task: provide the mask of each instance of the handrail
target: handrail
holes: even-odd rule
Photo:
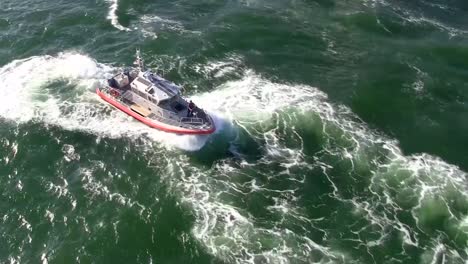
[[[197,123],[199,124],[203,124],[203,119],[199,118],[186,117],[182,117],[180,122],[183,122],[197,124]]]

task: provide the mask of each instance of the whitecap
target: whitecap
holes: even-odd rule
[[[117,12],[118,6],[118,0],[106,0],[109,4],[110,2],[109,11],[107,17],[111,22],[112,25],[116,28],[123,31],[130,31],[130,29],[121,25],[118,20]]]

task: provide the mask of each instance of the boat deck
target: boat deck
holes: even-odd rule
[[[147,117],[153,113],[149,110],[137,104],[132,104],[130,107],[132,110],[136,112],[145,117]]]
[[[187,117],[187,113],[188,109],[184,108],[178,111],[174,109],[169,105],[156,106],[157,108],[153,109],[153,111],[139,104],[133,100],[134,96],[133,92],[130,90],[121,90],[121,95],[118,100],[125,105],[134,112],[135,112],[142,116],[168,125],[189,129],[199,129],[201,125],[212,122],[208,119],[205,113],[202,109],[196,108],[195,111],[199,116]],[[162,111],[163,115],[157,113]],[[165,115],[173,116],[168,118]],[[168,108],[172,110],[166,109]]]

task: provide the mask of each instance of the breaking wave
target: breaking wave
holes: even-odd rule
[[[110,4],[109,11],[107,17],[111,22],[112,25],[116,28],[123,31],[130,31],[130,29],[121,25],[118,20],[117,12],[118,8],[118,0],[105,0]]]
[[[405,3],[400,1],[394,2],[390,0],[362,0],[364,5],[377,10],[379,7],[383,7],[392,12],[392,14],[401,21],[403,25],[409,24],[410,25],[414,25],[420,27],[429,27],[437,29],[439,31],[447,33],[450,38],[458,36],[466,36],[468,33],[468,28],[464,28],[464,24],[454,25],[450,25],[442,19],[429,14],[435,14],[428,11],[436,10],[440,13],[446,16],[457,16],[462,17],[466,15],[464,9],[456,7],[456,3],[452,3],[453,6],[447,5],[442,1],[438,3],[426,1],[417,1]],[[382,29],[388,30],[377,17],[378,24],[384,28]],[[411,4],[418,4],[419,8],[414,8]]]
[[[213,254],[231,262],[242,263],[349,263],[385,260],[387,247],[398,242],[403,250],[415,248],[424,252],[416,258],[423,263],[429,260],[442,258],[456,262],[462,260],[467,253],[463,250],[468,234],[466,227],[468,193],[465,182],[467,174],[456,167],[428,154],[404,155],[396,142],[369,128],[346,107],[329,103],[325,93],[310,86],[273,83],[248,70],[243,79],[226,83],[208,95],[201,95],[196,99],[236,120],[245,133],[238,133],[231,142],[231,151],[239,154],[240,161],[223,159],[207,170],[192,166],[187,159],[171,159],[167,164],[168,177],[183,180],[171,183],[181,191],[181,198],[194,208],[197,218],[193,233]],[[243,155],[242,145],[250,139],[256,143],[261,157],[253,161]],[[313,216],[307,210],[309,206],[328,208]],[[325,182],[324,190],[314,190],[310,183]],[[330,223],[346,227],[347,231],[329,229]],[[266,206],[260,209],[253,201],[262,200]],[[353,252],[345,248],[344,243],[360,249]],[[255,144],[248,143],[250,148],[255,148]]]

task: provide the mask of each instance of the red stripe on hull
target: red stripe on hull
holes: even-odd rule
[[[141,122],[153,128],[159,129],[159,130],[171,133],[182,134],[200,135],[205,134],[212,134],[216,129],[212,121],[212,128],[207,130],[194,130],[186,129],[165,124],[157,121],[151,120],[142,116],[116,101],[111,98],[105,94],[101,92],[97,87],[96,92],[101,98],[115,107],[136,119]]]

